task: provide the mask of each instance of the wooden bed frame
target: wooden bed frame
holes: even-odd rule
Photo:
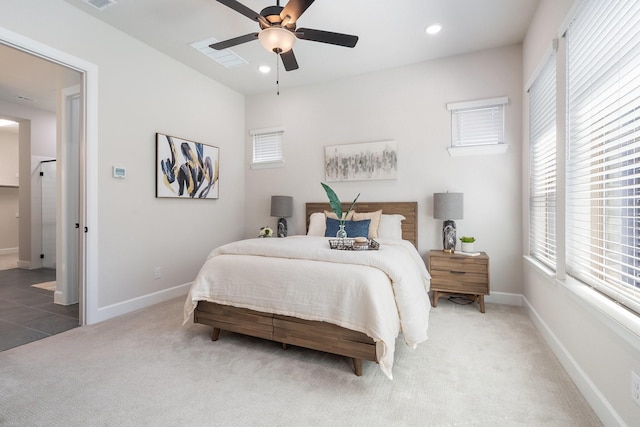
[[[217,341],[221,330],[229,331],[266,339],[282,343],[284,349],[289,344],[353,358],[355,375],[362,376],[362,360],[369,360],[377,363],[375,342],[365,334],[325,322],[307,320],[218,304],[204,301],[199,301],[194,312],[194,322],[213,326],[212,340]],[[401,214],[405,216],[402,226],[404,240],[411,241],[417,248],[417,202],[365,202],[356,204],[354,210],[358,212],[372,212],[382,209],[384,214]],[[311,214],[331,209],[328,203],[306,203],[307,229]],[[347,210],[350,204],[344,204],[343,210]]]

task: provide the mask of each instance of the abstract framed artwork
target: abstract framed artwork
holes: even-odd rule
[[[156,198],[186,198],[219,199],[219,147],[194,142],[156,132]]]
[[[397,141],[381,141],[377,142],[325,146],[325,177],[326,181],[384,180],[397,179],[398,162],[397,147]]]

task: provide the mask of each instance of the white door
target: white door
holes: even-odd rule
[[[58,122],[61,128],[59,133],[58,150],[57,150],[61,165],[58,169],[57,209],[56,236],[57,247],[56,270],[57,287],[54,296],[54,302],[58,304],[67,305],[80,302],[79,278],[81,275],[79,270],[81,265],[78,261],[82,233],[79,207],[80,187],[80,174],[79,170],[81,133],[81,99],[80,86],[75,86],[62,91],[62,109],[60,113]],[[84,312],[80,306],[80,313]]]

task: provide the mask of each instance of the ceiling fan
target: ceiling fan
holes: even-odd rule
[[[281,1],[277,0],[277,5],[264,8],[259,14],[235,0],[216,0],[219,2],[245,16],[259,23],[261,31],[244,35],[210,45],[212,49],[221,50],[258,39],[266,49],[279,55],[283,63],[285,70],[290,71],[298,69],[298,64],[292,49],[296,39],[306,40],[353,48],[358,40],[358,36],[306,28],[296,28],[296,21],[315,0],[289,0],[285,7],[279,6]]]

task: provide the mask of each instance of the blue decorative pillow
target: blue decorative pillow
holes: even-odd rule
[[[365,220],[355,221],[345,221],[345,229],[348,238],[359,237],[368,237],[369,232],[370,218]],[[330,218],[326,218],[326,224],[325,237],[335,237],[339,229],[340,221],[336,219]]]

